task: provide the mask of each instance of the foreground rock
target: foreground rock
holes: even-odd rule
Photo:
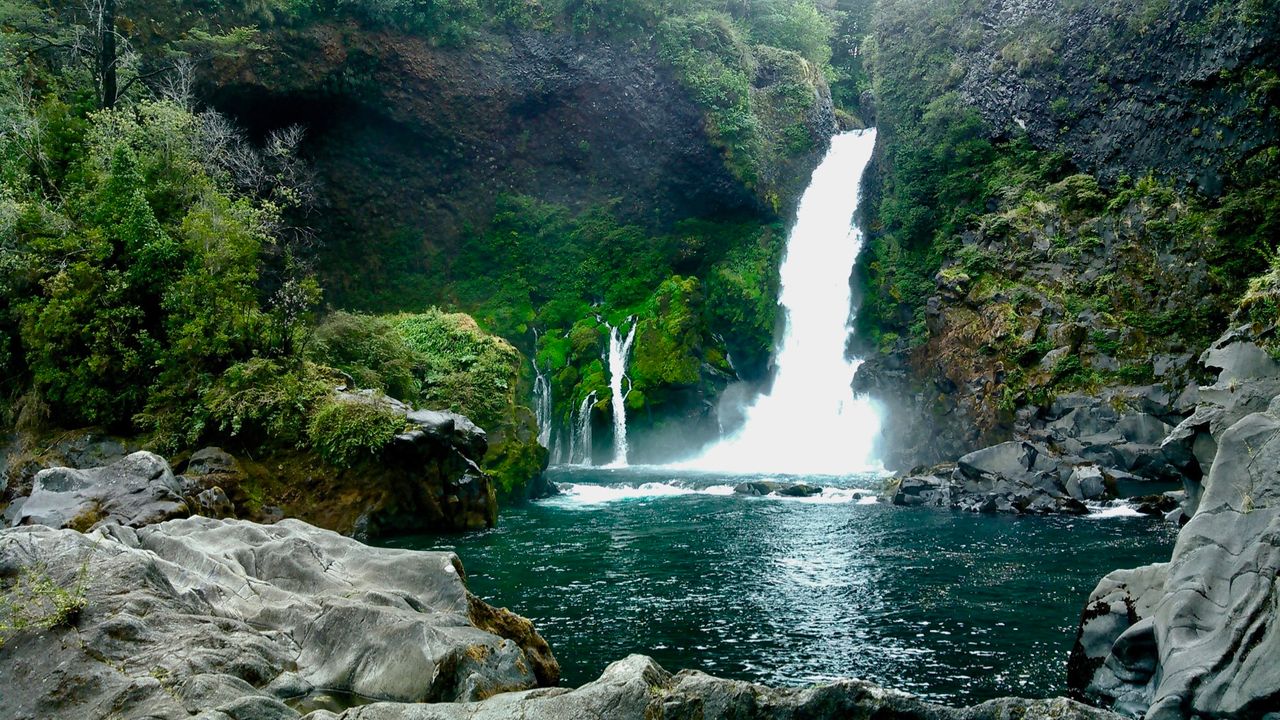
[[[269,526],[196,517],[137,529],[114,525],[89,534],[43,527],[18,528],[0,533],[0,578],[7,596],[23,599],[24,613],[51,618],[58,610],[55,593],[23,591],[33,576],[67,590],[76,602],[46,630],[5,631],[0,651],[0,716],[8,718],[186,718],[198,713],[207,720],[296,718],[300,715],[284,703],[318,688],[401,702],[476,701],[502,692],[556,684],[560,670],[548,647],[527,620],[486,605],[468,593],[455,554],[374,548],[291,519]]]
[[[1087,501],[1114,498],[1113,486],[1100,468],[1087,464],[1077,466],[1041,445],[1028,442],[1006,442],[965,455],[955,464],[942,465],[895,480],[887,490],[895,505],[940,507],[986,513],[995,512],[1027,514],[1088,514]]]
[[[525,720],[688,720],[866,718],[874,717],[929,720],[978,720],[1006,718],[1029,720],[1103,720],[1117,716],[1064,699],[1044,700],[1002,699],[967,708],[952,708],[929,703],[910,695],[853,680],[803,688],[776,688],[712,677],[693,670],[671,675],[650,658],[634,654],[609,666],[598,680],[576,689],[544,689],[501,695],[479,703],[436,705],[382,703],[354,708],[339,715],[326,712],[314,712],[307,720],[504,720],[515,717]]]
[[[1084,613],[1070,665],[1069,682],[1075,693],[1132,715],[1144,715],[1149,720],[1170,720],[1192,716],[1253,718],[1280,711],[1280,588],[1277,584],[1280,553],[1280,398],[1275,398],[1266,412],[1245,415],[1220,434],[1215,457],[1198,502],[1188,503],[1192,516],[1181,531],[1170,562],[1108,574],[1093,592]]]

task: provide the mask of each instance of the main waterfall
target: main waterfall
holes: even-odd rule
[[[679,465],[693,469],[734,472],[840,475],[873,469],[872,447],[879,430],[879,415],[867,398],[853,395],[852,380],[862,360],[845,356],[852,329],[850,276],[862,244],[862,235],[853,225],[861,178],[874,150],[875,130],[837,135],[802,197],[780,270],[781,288],[779,300],[785,311],[785,332],[774,359],[776,375],[770,392],[757,398],[745,411],[745,424],[698,457]]]

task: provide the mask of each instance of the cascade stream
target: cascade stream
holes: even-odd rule
[[[610,334],[607,362],[610,375],[611,402],[614,430],[614,444],[615,450],[614,459],[611,465],[615,467],[624,467],[628,465],[628,448],[625,402],[629,389],[623,391],[624,380],[629,380],[626,376],[626,370],[635,336],[637,324],[631,319],[632,325],[624,339],[617,328],[609,324]]]
[[[829,152],[815,171],[801,200],[780,271],[780,301],[785,313],[785,332],[774,359],[776,373],[772,388],[746,408],[744,425],[692,460],[679,465],[693,470],[837,475],[873,469],[872,449],[879,427],[878,413],[867,398],[853,395],[852,380],[862,360],[847,357],[846,349],[852,333],[850,277],[862,244],[861,232],[853,225],[862,174],[870,160],[875,142],[875,130],[845,133],[834,138]]]

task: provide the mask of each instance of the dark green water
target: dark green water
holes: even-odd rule
[[[649,654],[670,670],[691,667],[727,677],[794,686],[839,677],[860,677],[941,700],[966,703],[1011,694],[1034,697],[1061,694],[1079,612],[1096,582],[1110,570],[1168,560],[1176,530],[1168,524],[1139,517],[1037,518],[996,517],[860,503],[849,491],[829,490],[823,498],[805,500],[743,497],[726,493],[740,478],[680,475],[661,470],[552,470],[555,482],[574,485],[564,497],[504,511],[495,530],[459,536],[402,538],[391,544],[403,547],[456,550],[463,559],[473,593],[532,619],[553,647],[569,686],[593,680],[608,663],[634,651]],[[826,487],[875,487],[878,479],[813,480]]]

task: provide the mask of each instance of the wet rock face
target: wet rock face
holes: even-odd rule
[[[1078,166],[1109,180],[1126,173],[1138,176],[1151,170],[1189,182],[1211,195],[1220,191],[1232,164],[1277,139],[1277,126],[1252,108],[1244,77],[1280,61],[1280,50],[1274,41],[1277,19],[1269,8],[1259,7],[1257,18],[1249,20],[1239,7],[1228,13],[1208,0],[1177,0],[1159,5],[1125,6],[1106,3],[1068,3],[1061,0],[1003,0],[983,5],[983,25],[1006,30],[988,35],[957,53],[964,75],[959,90],[991,126],[1006,134],[1025,134],[1043,148],[1067,148]],[[1193,108],[1213,108],[1208,113]]]
[[[0,581],[8,590],[25,568],[36,568],[61,588],[82,588],[83,609],[50,630],[9,633],[0,649],[0,686],[6,717],[183,718],[202,712],[209,718],[297,718],[283,701],[319,688],[402,702],[469,701],[558,681],[558,664],[528,621],[482,603],[468,593],[454,554],[374,548],[291,519],[269,526],[196,517],[137,529],[113,526],[92,535],[40,527],[13,529],[0,534]]]
[[[1170,563],[1109,575],[1091,595],[1072,663],[1083,668],[1072,677],[1072,684],[1085,696],[1125,711],[1163,720],[1193,715],[1251,717],[1276,708],[1280,697],[1280,623],[1277,572],[1280,568],[1280,474],[1280,406],[1278,402],[1267,412],[1246,416],[1225,432],[1197,511],[1181,532]],[[1121,621],[1116,619],[1123,603],[1127,616]]]

